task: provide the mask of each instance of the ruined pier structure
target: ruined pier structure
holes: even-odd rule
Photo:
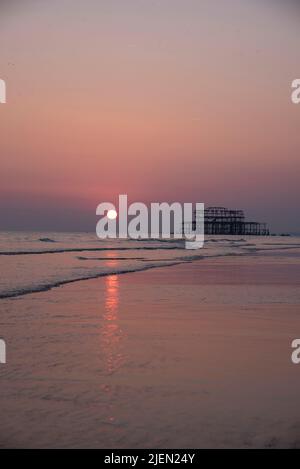
[[[248,235],[265,236],[270,234],[266,224],[253,221],[249,221],[245,220],[245,216],[243,210],[234,210],[221,207],[209,207],[204,210],[204,233],[211,235]],[[186,234],[196,229],[196,221],[198,216],[199,216],[195,210],[193,222],[184,223],[184,230]]]

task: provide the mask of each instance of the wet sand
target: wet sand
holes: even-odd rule
[[[0,408],[1,416],[0,447],[37,448],[147,448],[300,447],[300,366],[291,363],[291,341],[300,335],[299,283],[300,263],[252,256],[198,261],[181,265],[79,282],[44,292],[1,301],[0,334],[7,344],[7,365],[0,365]]]

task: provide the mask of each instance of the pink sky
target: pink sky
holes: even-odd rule
[[[25,2],[4,2],[0,9],[0,77],[7,82],[7,104],[0,106],[0,146],[1,162],[0,185],[0,229],[95,229],[95,206],[102,201],[115,201],[119,193],[127,193],[131,201],[195,201],[244,209],[250,218],[268,222],[273,230],[300,231],[298,216],[300,135],[300,106],[291,104],[291,81],[300,76],[299,53],[299,10],[291,11],[293,3],[249,0],[208,1],[184,0],[128,0],[124,1],[56,0],[49,2],[29,0]]]

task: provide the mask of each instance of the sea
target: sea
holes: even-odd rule
[[[70,283],[110,275],[124,274],[162,267],[166,268],[178,264],[189,263],[210,257],[237,256],[251,255],[269,256],[284,255],[285,262],[292,262],[295,255],[299,256],[300,236],[264,236],[260,237],[206,236],[203,248],[192,250],[185,249],[183,240],[118,240],[99,240],[95,233],[29,232],[1,232],[0,233],[0,298],[17,297],[31,293],[44,291]]]

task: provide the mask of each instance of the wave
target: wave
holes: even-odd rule
[[[122,260],[126,261],[131,260],[135,260],[148,261],[149,259],[148,259],[144,257],[91,257],[77,256],[76,258],[79,260],[106,260],[104,261],[113,260],[118,260],[122,261]],[[153,261],[157,260],[156,259],[151,259]],[[167,260],[169,259],[165,259],[163,260]],[[161,259],[157,259],[158,260],[160,260]]]
[[[182,248],[177,246],[173,246],[167,247],[163,246],[159,247],[149,246],[145,246],[143,247],[117,247],[95,248],[66,248],[46,250],[24,251],[0,251],[0,255],[6,256],[23,255],[28,255],[51,254],[63,253],[76,252],[87,252],[108,251],[119,251],[142,250],[170,250],[181,249],[185,247],[183,246]]]
[[[99,267],[93,266],[91,270],[89,266],[86,262],[80,262],[81,266],[75,266],[69,273],[61,275],[61,271],[52,279],[38,279],[30,285],[15,286],[15,288],[8,288],[0,293],[0,299],[14,298],[28,294],[33,293],[46,291],[70,283],[113,275],[118,275],[143,271],[155,268],[168,267],[180,264],[188,263],[199,260],[216,258],[218,257],[259,255],[261,251],[266,253],[271,252],[291,249],[295,249],[296,245],[283,246],[278,243],[264,243],[269,245],[251,247],[251,243],[246,243],[242,246],[236,242],[235,245],[225,246],[227,250],[221,250],[224,252],[217,252],[208,248],[197,253],[194,252],[189,254],[183,247],[176,245],[166,246],[146,246],[130,247],[126,246],[112,247],[91,247],[65,248],[50,250],[22,251],[1,251],[0,255],[14,256],[23,255],[31,255],[65,253],[98,252],[125,252],[132,253],[125,257],[92,257],[76,256],[79,261],[96,260],[114,260],[139,261],[139,265],[123,265],[109,268],[109,271],[100,271]],[[131,251],[139,251],[142,257],[144,252],[148,251],[157,252],[152,258],[140,257],[134,255]],[[175,253],[169,259],[159,253],[160,250],[166,252],[170,250]],[[23,266],[23,259],[21,263]],[[75,271],[79,269],[82,271]]]
[[[88,280],[115,275],[119,275],[136,272],[149,270],[154,268],[163,267],[168,267],[177,265],[187,262],[183,260],[181,261],[171,261],[165,264],[158,264],[160,265],[152,264],[146,266],[130,268],[116,270],[111,272],[103,272],[91,273],[85,276],[78,277],[70,279],[66,279],[55,281],[51,283],[44,284],[22,288],[6,292],[0,293],[0,299],[16,298],[22,296],[29,294],[48,291],[55,288],[68,284],[80,281]]]
[[[139,266],[129,267],[122,269],[118,269],[108,272],[91,272],[86,275],[73,278],[59,280],[48,283],[32,286],[34,285],[0,293],[0,299],[14,298],[34,293],[43,292],[71,283],[114,275],[119,275],[149,270],[154,268],[169,267],[188,263],[206,258],[214,258],[234,255],[243,255],[245,254],[231,253],[212,255],[207,257],[202,255],[189,255],[172,259],[157,259],[152,261],[160,263],[158,264],[152,264]]]
[[[300,247],[300,243],[263,243],[263,245],[281,246],[284,247],[284,246],[291,247]]]
[[[241,239],[237,239],[219,238],[217,239],[213,238],[210,238],[206,239],[206,242],[214,242],[212,243],[227,242],[233,243],[240,242],[246,242],[246,240],[242,238]]]

